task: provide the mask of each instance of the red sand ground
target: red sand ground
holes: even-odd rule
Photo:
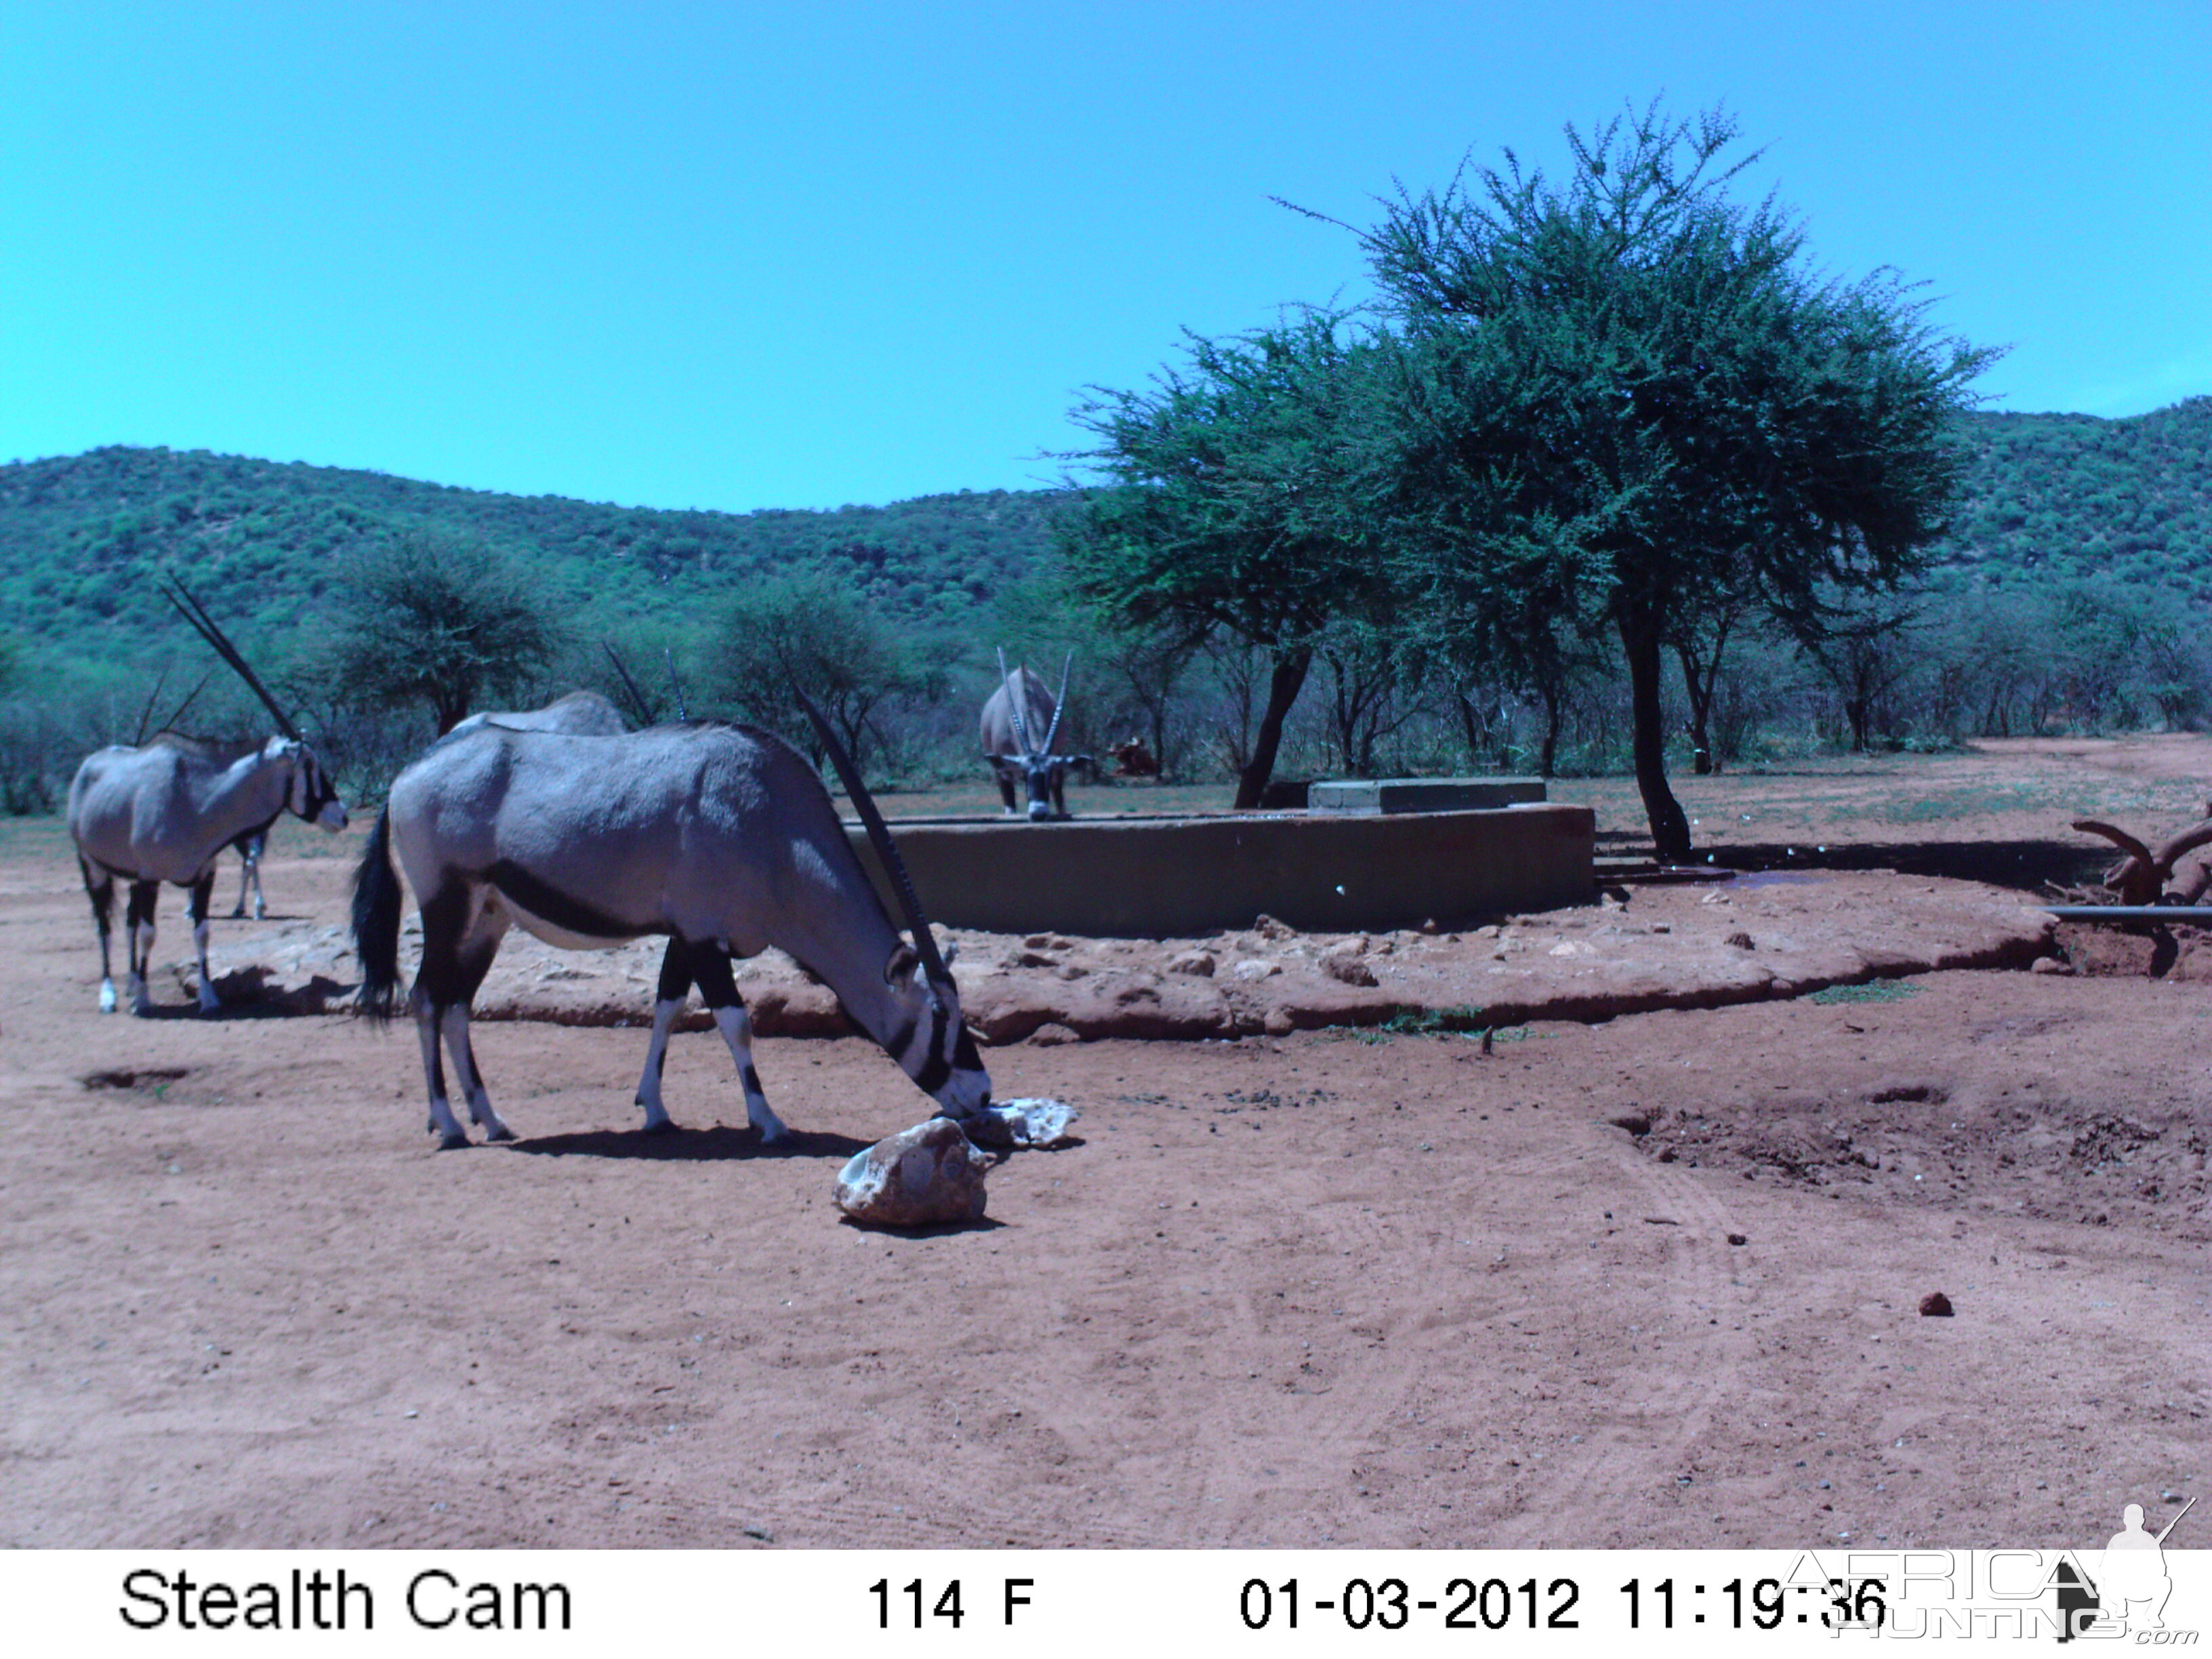
[[[1000,1095],[1055,1095],[1081,1108],[1077,1146],[1014,1156],[992,1174],[988,1224],[915,1237],[860,1231],[829,1200],[837,1164],[926,1105],[879,1051],[855,1040],[763,1039],[759,1068],[797,1144],[762,1153],[716,1039],[679,1038],[667,1085],[683,1136],[634,1133],[641,1031],[518,1021],[479,1026],[479,1056],[520,1146],[432,1152],[413,1037],[263,1006],[202,1021],[171,981],[158,1019],[97,1016],[90,921],[59,831],[35,823],[0,834],[0,1097],[10,1152],[0,1171],[0,1538],[20,1546],[1211,1546],[2095,1544],[2123,1504],[2203,1486],[2207,1468],[2211,991],[2189,971],[2194,951],[2058,938],[2108,975],[1942,970],[1881,1001],[1779,1000],[1507,1028],[1486,1054],[1474,1036],[1326,1030],[1207,1042],[1028,1040],[988,1051]],[[1972,755],[1684,781],[1685,798],[1726,861],[1913,871],[1731,889],[1771,994],[1781,934],[1808,961],[1887,927],[1936,947],[2028,900],[1939,879],[2094,869],[2103,856],[2063,823],[2085,812],[2162,831],[2193,817],[2212,777],[2212,744],[2166,739],[1990,746]],[[1623,981],[1734,969],[1692,912],[1702,893],[1637,890],[1625,908],[1526,921],[1510,965],[1467,934],[1429,1000],[1495,964],[1559,987],[1601,966]],[[267,869],[271,902],[319,930],[339,922],[347,853],[292,825]],[[1558,789],[1596,802],[1616,849],[1632,851],[1632,796],[1604,784]],[[167,894],[161,957],[185,953],[180,902]],[[223,922],[233,946],[273,929]],[[1956,1316],[1916,1312],[1939,1289]]]

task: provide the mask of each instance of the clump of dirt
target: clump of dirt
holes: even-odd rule
[[[2094,977],[2160,978],[2187,982],[2212,982],[2212,931],[2190,924],[2153,921],[2112,924],[2069,921],[2058,924],[2054,940],[2060,957],[2078,974]]]

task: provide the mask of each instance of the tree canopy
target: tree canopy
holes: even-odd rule
[[[1165,368],[1145,391],[1097,391],[1074,416],[1101,441],[1081,457],[1113,482],[1085,494],[1063,520],[1062,550],[1074,587],[1124,625],[1163,625],[1188,641],[1218,634],[1262,649],[1269,659],[1269,688],[1256,741],[1238,781],[1237,806],[1256,806],[1273,768],[1285,720],[1309,673],[1322,633],[1333,618],[1372,601],[1379,576],[1375,523],[1364,516],[1355,477],[1368,344],[1348,335],[1340,315],[1314,310],[1229,341],[1189,336],[1187,366]]]
[[[372,707],[422,703],[428,708],[442,736],[486,699],[516,700],[528,696],[562,641],[561,623],[522,572],[494,549],[466,540],[417,533],[374,545],[349,560],[337,585],[335,629],[328,647],[326,673],[344,700]]]
[[[1388,424],[1393,537],[1404,573],[1461,618],[1488,618],[1503,650],[1526,649],[1545,617],[1566,617],[1618,636],[1634,702],[1634,763],[1660,859],[1677,862],[1691,851],[1687,822],[1664,776],[1662,657],[1709,612],[1755,600],[1804,637],[1819,637],[1832,611],[1827,594],[1883,587],[1916,567],[1942,532],[1959,467],[1948,432],[1988,353],[1929,331],[1922,302],[1890,271],[1849,283],[1822,280],[1805,264],[1802,233],[1770,200],[1749,209],[1729,201],[1727,185],[1753,157],[1719,165],[1738,130],[1724,114],[1670,121],[1654,106],[1584,133],[1567,129],[1574,171],[1557,187],[1515,158],[1417,198],[1402,191],[1363,240],[1389,308],[1395,412]]]

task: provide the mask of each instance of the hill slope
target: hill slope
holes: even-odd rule
[[[891,615],[914,626],[967,633],[993,597],[1040,568],[1048,554],[1052,491],[963,493],[830,512],[683,513],[474,491],[367,472],[159,449],[114,448],[0,468],[0,625],[52,655],[112,659],[174,635],[174,620],[148,578],[164,565],[185,570],[219,615],[279,634],[313,615],[339,555],[361,540],[413,529],[478,538],[519,554],[559,597],[641,623],[688,617],[748,580],[817,562],[848,572]],[[2077,415],[1973,414],[1960,424],[1971,455],[1957,532],[1937,556],[1939,582],[2039,586],[2098,575],[2212,605],[2212,397],[2116,421]]]
[[[0,466],[0,614],[16,634],[50,648],[106,655],[173,632],[176,619],[149,578],[162,567],[180,569],[216,614],[280,630],[312,614],[332,576],[334,560],[361,541],[415,530],[475,538],[515,553],[560,598],[615,611],[629,622],[662,621],[708,605],[744,581],[818,562],[845,569],[894,615],[915,625],[960,629],[992,595],[1036,565],[1045,553],[1051,492],[968,492],[831,512],[766,511],[746,514],[653,510],[462,489],[368,472],[157,449],[111,447],[78,456]]]

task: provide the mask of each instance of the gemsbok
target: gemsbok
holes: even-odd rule
[[[155,934],[155,910],[161,883],[186,887],[199,973],[198,1005],[204,1013],[219,1007],[207,958],[209,902],[219,854],[246,833],[264,830],[285,809],[331,832],[346,826],[346,808],[296,726],[188,591],[173,582],[168,597],[270,709],[282,732],[260,744],[222,744],[163,731],[143,746],[113,745],[94,752],[81,764],[69,791],[66,817],[94,917],[102,960],[101,1012],[116,1010],[110,943],[114,885],[118,878],[128,883],[129,989],[133,1012],[143,1016],[152,1012],[147,978]]]
[[[449,1101],[439,1048],[441,1038],[473,1119],[493,1141],[514,1139],[492,1107],[470,1046],[470,1006],[510,925],[563,949],[611,949],[645,935],[667,937],[649,1047],[635,1099],[651,1132],[674,1127],[660,1100],[668,1034],[693,984],[697,984],[732,1055],[744,1087],[749,1121],[768,1145],[788,1133],[766,1102],[752,1059],[750,1021],[735,987],[731,962],[775,945],[831,988],[852,1022],[878,1042],[947,1117],[966,1125],[988,1117],[991,1082],[962,1017],[957,989],[872,800],[817,709],[801,696],[893,883],[913,938],[903,938],[880,902],[812,765],[779,738],[747,727],[699,721],[610,737],[512,729],[495,722],[449,735],[395,779],[358,869],[353,903],[354,934],[364,975],[358,1005],[373,1021],[388,1021],[398,1002],[402,890],[394,854],[421,909],[422,955],[410,994],[428,1096],[428,1126],[445,1150],[468,1144]]]
[[[1016,781],[1026,785],[1026,816],[1032,821],[1067,817],[1064,782],[1069,769],[1091,766],[1090,755],[1054,755],[1052,748],[1062,723],[1072,653],[1064,665],[1060,694],[1056,698],[1047,691],[1044,682],[1025,666],[1009,674],[1003,648],[999,649],[1000,683],[984,705],[980,718],[981,745],[997,780],[1006,814],[1016,815]]]

